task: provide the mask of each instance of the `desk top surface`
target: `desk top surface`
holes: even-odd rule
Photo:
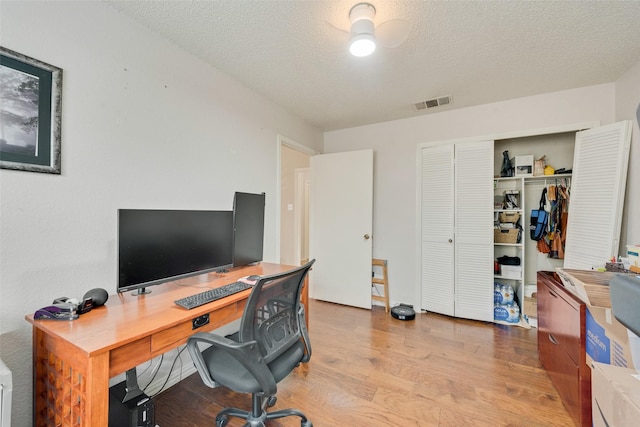
[[[230,283],[249,275],[269,275],[290,270],[295,267],[277,264],[260,263],[256,265],[233,268],[226,273],[208,273],[149,287],[150,294],[135,296],[130,292],[111,295],[104,306],[98,307],[72,321],[44,320],[34,320],[32,314],[26,316],[27,321],[48,334],[56,336],[65,340],[89,354],[107,351],[179,324],[194,318],[246,299],[250,293],[250,289],[190,310],[179,307],[173,302],[178,299]]]

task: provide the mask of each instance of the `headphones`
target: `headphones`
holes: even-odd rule
[[[83,314],[90,311],[92,308],[104,305],[108,299],[108,295],[107,291],[101,288],[95,288],[86,292],[80,301],[76,298],[61,297],[54,299],[53,304],[66,303],[77,306],[77,314]]]

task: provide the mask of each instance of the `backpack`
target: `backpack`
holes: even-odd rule
[[[530,226],[530,236],[532,240],[538,241],[544,237],[546,230],[546,228],[549,218],[548,212],[545,211],[544,207],[546,200],[546,193],[548,189],[544,188],[540,200],[539,209],[531,211]]]

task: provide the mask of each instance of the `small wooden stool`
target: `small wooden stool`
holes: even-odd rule
[[[385,308],[385,312],[389,312],[390,308],[389,299],[388,274],[387,267],[387,260],[379,259],[372,259],[372,265],[373,269],[372,276],[372,287],[376,288],[375,285],[382,285],[383,295],[372,295],[372,299],[378,301],[384,302]],[[375,272],[375,267],[381,267],[382,273],[382,278],[376,277]]]

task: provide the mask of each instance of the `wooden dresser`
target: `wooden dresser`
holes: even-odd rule
[[[567,290],[563,286],[558,276],[552,272],[538,272],[537,278],[538,304],[538,347],[540,360],[557,390],[567,410],[578,426],[592,426],[591,409],[591,371],[586,362],[586,329],[585,325],[586,313],[586,305]]]

